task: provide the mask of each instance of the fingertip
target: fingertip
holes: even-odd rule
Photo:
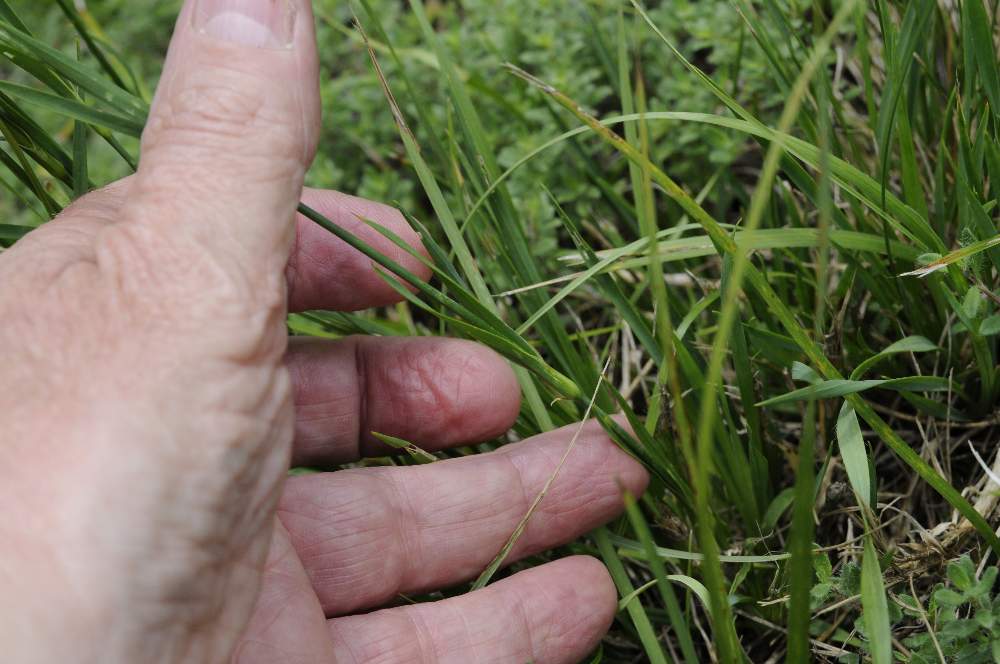
[[[643,494],[648,486],[650,479],[649,472],[642,463],[626,452],[616,446],[616,451],[622,458],[622,468],[618,477],[619,482],[622,488],[634,497],[637,498]],[[609,438],[609,442],[613,443]]]
[[[561,568],[561,573],[569,580],[573,581],[580,587],[574,590],[579,594],[582,603],[602,613],[609,625],[617,607],[617,590],[609,573],[604,563],[593,556],[587,555],[573,555],[559,560],[553,563]]]
[[[336,618],[328,622],[335,646],[345,661],[439,661],[445,652],[448,661],[481,661],[484,655],[491,661],[516,662],[532,661],[541,664],[574,664],[592,652],[604,636],[617,608],[617,595],[607,572],[597,560],[585,556],[573,556],[525,570],[480,590],[430,603],[398,607],[367,614]]]
[[[617,481],[623,490],[628,491],[634,498],[642,495],[647,487],[650,479],[648,471],[642,463],[633,456],[624,450],[613,440],[609,434],[604,433],[607,443],[615,448],[616,456],[620,459],[621,469],[617,477]],[[621,413],[610,416],[628,435],[635,437],[635,432],[627,417]]]
[[[475,368],[470,378],[474,380],[479,379],[479,388],[476,392],[476,397],[469,410],[483,419],[484,424],[481,439],[493,438],[503,433],[512,427],[520,411],[521,401],[521,390],[516,374],[508,361],[490,348],[471,341],[459,341],[474,358],[468,365]]]
[[[409,440],[434,450],[458,444],[472,444],[493,438],[508,430],[516,419],[520,406],[520,392],[516,377],[507,361],[489,348],[470,340],[419,337],[395,342],[401,344],[394,349],[396,361],[390,366],[386,365],[369,383],[369,390],[381,394],[406,394],[406,399],[384,400],[369,407],[379,410],[370,414],[384,421],[398,420],[397,426],[405,426],[405,431],[384,433],[407,436]],[[381,449],[381,445],[371,441],[370,451]],[[382,411],[391,408],[392,413]]]
[[[564,474],[576,477],[586,477],[591,486],[599,479],[609,501],[614,500],[617,508],[621,508],[620,490],[625,490],[637,497],[643,493],[649,483],[649,474],[644,465],[614,441],[599,421],[591,419],[583,423],[571,424],[543,434],[515,446],[510,446],[510,451],[520,454],[530,455],[533,446],[540,444],[561,449],[570,439],[577,438],[576,448],[568,460]]]
[[[297,219],[297,233],[296,244],[289,261],[288,270],[290,309],[296,311],[311,309],[325,309],[349,311],[397,303],[401,298],[379,273],[373,260],[300,214]],[[422,260],[397,245],[368,222],[374,222],[389,229],[425,259],[428,255],[418,233],[413,230],[400,211],[393,207],[335,191],[308,188],[303,191],[302,201],[365,243],[425,281],[431,277],[431,270]]]
[[[605,566],[593,556],[577,555],[563,558],[529,571],[535,578],[535,587],[544,588],[544,592],[526,595],[526,602],[535,602],[545,606],[526,607],[526,614],[545,618],[548,623],[544,639],[534,645],[542,661],[559,662],[575,662],[596,647],[612,623],[617,609],[617,590]]]
[[[609,572],[604,564],[599,560],[591,556],[575,556],[579,577],[587,579],[584,590],[585,596],[584,602],[591,607],[590,619],[592,623],[591,638],[587,641],[590,649],[596,648],[600,641],[610,628],[618,609],[618,592]]]

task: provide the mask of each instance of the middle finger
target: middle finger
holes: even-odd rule
[[[453,459],[422,466],[351,470],[292,478],[287,484],[278,511],[328,616],[340,615],[386,603],[399,593],[421,592],[461,582],[479,574],[499,552],[558,463],[579,425],[572,425],[487,454]],[[618,448],[595,421],[585,424],[572,452],[511,553],[508,562],[567,542],[616,516],[622,509],[621,486],[637,496],[645,487],[648,475],[639,463]]]
[[[516,378],[507,361],[487,347],[465,340],[430,337],[371,337],[355,336],[337,340],[291,338],[285,362],[291,371],[296,415],[293,465],[355,462],[359,457],[389,454],[392,450],[372,437],[371,431],[401,437],[431,451],[492,439],[507,430],[518,416],[520,393]]]

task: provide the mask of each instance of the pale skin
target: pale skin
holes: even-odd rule
[[[520,409],[518,385],[507,363],[488,349],[459,340],[354,338],[334,342],[287,340],[285,313],[310,308],[353,310],[390,303],[396,298],[365,258],[294,212],[301,199],[425,276],[422,266],[358,220],[360,215],[386,224],[419,248],[419,239],[392,208],[334,192],[303,189],[303,177],[317,148],[320,120],[316,48],[309,0],[203,0],[183,5],[147,127],[137,175],[87,196],[0,256],[0,410],[4,415],[0,441],[0,635],[7,662],[264,662],[339,663],[452,662],[573,663],[595,648],[616,613],[616,592],[600,561],[574,556],[522,571],[476,592],[420,605],[399,604],[399,594],[418,594],[474,578],[498,552],[556,465],[576,429],[572,426],[501,448],[498,452],[415,467],[360,469],[287,478],[290,464],[335,464],[384,453],[369,432],[396,434],[432,451],[493,438],[509,428]],[[648,480],[641,466],[617,448],[596,424],[590,422],[512,554],[511,561],[570,541],[620,513],[622,489],[639,494]]]

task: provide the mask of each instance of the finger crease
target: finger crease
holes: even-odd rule
[[[410,578],[413,562],[424,559],[420,556],[420,542],[419,535],[412,526],[416,519],[416,511],[409,494],[401,482],[389,480],[396,504],[396,508],[391,511],[396,520],[395,530],[398,548],[402,555],[402,564],[392,567],[396,572],[393,593],[397,594],[405,587],[412,586]]]
[[[412,626],[414,631],[415,640],[417,647],[418,661],[433,664],[440,661],[438,654],[435,640],[429,636],[431,633],[423,618],[421,611],[417,608],[407,611],[404,614]]]
[[[530,662],[540,661],[536,650],[532,624],[528,616],[524,601],[521,597],[515,595],[514,599],[515,611],[522,624],[522,628],[526,639],[528,651],[530,655]],[[539,585],[544,587],[544,583]]]
[[[516,515],[518,520],[514,523],[519,523],[534,502],[536,495],[529,495],[523,474],[518,466],[513,461],[510,454],[501,452],[497,455],[502,457],[514,471],[514,481],[516,482],[521,499],[521,503]],[[513,554],[519,547],[522,551],[531,548],[527,546],[531,541],[531,537],[529,531],[531,524],[530,518],[515,547],[511,552]],[[509,555],[508,560],[512,559]],[[520,547],[516,546],[520,543]]]

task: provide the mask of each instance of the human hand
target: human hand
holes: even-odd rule
[[[575,430],[559,430],[488,454],[415,467],[351,470],[286,479],[289,463],[339,463],[383,452],[368,432],[381,430],[436,449],[492,438],[509,428],[520,406],[516,382],[506,362],[485,348],[461,340],[365,338],[288,343],[284,320],[288,309],[355,309],[392,302],[394,295],[359,254],[294,214],[300,198],[420,274],[423,267],[359,221],[359,216],[382,222],[419,247],[419,241],[395,210],[341,194],[301,188],[319,133],[318,72],[311,12],[307,0],[202,0],[185,2],[143,139],[138,174],[88,196],[0,256],[0,341],[8,358],[0,366],[0,409],[5,415],[0,441],[0,616],[0,639],[9,662],[148,662],[574,662],[593,648],[614,616],[616,595],[604,568],[593,559],[577,556],[533,568],[468,595],[359,615],[404,593],[420,593],[472,578],[496,555],[552,471]],[[620,485],[641,493],[646,473],[590,423],[511,555],[511,560],[572,540],[620,511]]]

